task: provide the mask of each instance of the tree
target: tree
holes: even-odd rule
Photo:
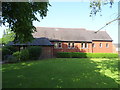
[[[91,0],[90,5],[91,10],[90,15],[90,17],[96,15],[97,13],[102,11],[102,5],[106,5],[109,4],[111,9],[114,2],[114,0]],[[102,15],[101,14],[101,16],[102,16]]]
[[[4,34],[2,38],[1,37],[0,42],[2,42],[2,44],[8,44],[8,42],[13,41],[15,37],[15,33],[10,30],[11,29],[6,29],[4,32]]]
[[[114,2],[114,0],[92,0],[90,3],[91,12],[90,13],[90,17],[93,16],[94,16],[99,12],[101,12],[102,8],[102,4],[105,5],[110,4],[110,7],[111,9]],[[96,34],[98,32],[108,25],[115,21],[116,21],[120,20],[120,14],[118,14],[118,17],[113,20],[112,20],[109,22],[105,24],[105,25],[95,32]],[[102,16],[102,15],[101,14],[101,16]]]
[[[2,14],[3,24],[4,26],[6,22],[7,23],[9,24],[9,28],[11,28],[11,32],[12,30],[15,34],[15,42],[19,41],[20,42],[22,43],[30,41],[33,39],[32,33],[36,31],[36,28],[34,27],[32,22],[35,21],[39,21],[37,17],[36,16],[38,13],[42,19],[47,16],[48,8],[48,6],[50,6],[49,2],[33,2],[32,0],[28,0],[28,1],[32,1],[32,2],[4,2],[2,4]],[[97,14],[95,13],[101,12],[101,7],[102,3],[105,5],[109,3],[111,8],[113,4],[113,0],[92,0],[90,3],[91,13],[90,11],[90,16],[95,15]],[[103,2],[104,1],[106,2]]]
[[[2,13],[3,21],[3,25],[6,25],[7,22],[9,24],[9,28],[11,28],[11,32],[12,30],[15,34],[15,42],[17,42],[18,41],[22,43],[30,41],[33,39],[32,33],[36,31],[36,29],[33,25],[33,21],[39,21],[37,17],[35,16],[38,14],[40,14],[40,17],[43,19],[46,15],[47,17],[48,6],[50,6],[49,2],[18,2],[20,3],[16,2],[2,2]]]

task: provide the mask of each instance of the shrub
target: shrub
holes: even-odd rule
[[[72,52],[72,57],[75,58],[86,58],[86,56],[87,58],[86,53],[74,52]]]
[[[2,48],[2,60],[6,60],[7,59],[7,55],[10,55],[11,54],[10,50],[6,48]]]
[[[114,53],[87,53],[87,57],[90,58],[117,58],[118,56],[118,54]]]
[[[57,55],[57,57],[66,58],[85,58],[86,57],[86,53],[74,52],[58,52]]]
[[[22,61],[29,60],[29,53],[27,49],[23,49],[25,50],[18,51],[14,53],[13,52],[13,56],[19,61]]]
[[[19,62],[21,57],[21,52],[19,51],[15,52],[12,54]]]
[[[29,60],[29,53],[27,49],[23,49],[25,50],[19,51],[21,52],[20,55],[20,60],[24,61],[25,59],[25,61],[28,60]]]
[[[29,57],[31,60],[35,60],[39,59],[39,58],[41,54],[42,50],[40,46],[31,46],[27,48],[29,52]]]
[[[12,55],[9,55],[7,58],[7,62],[13,63],[18,62],[18,59],[15,59],[17,58]]]
[[[68,52],[61,52],[63,53],[59,52],[57,53],[57,57],[66,58],[70,58],[72,56],[70,54],[72,53]]]
[[[114,53],[88,53],[74,52],[58,52],[57,55],[57,57],[62,58],[117,58],[118,56],[118,54]]]
[[[8,55],[12,55],[13,53],[17,51],[17,49],[13,46],[3,46],[2,49],[2,60],[6,60]]]

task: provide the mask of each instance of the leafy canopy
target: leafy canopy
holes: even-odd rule
[[[6,29],[6,31],[4,31],[4,34],[2,38],[0,38],[0,42],[3,44],[8,44],[8,42],[13,41],[15,37],[15,33],[10,30],[11,29]]]
[[[3,2],[2,5],[2,14],[3,24],[4,26],[7,22],[9,24],[9,28],[11,28],[11,32],[12,30],[15,34],[15,42],[19,41],[20,42],[22,43],[30,41],[33,39],[32,33],[36,31],[36,29],[33,25],[33,21],[39,21],[37,17],[36,16],[38,13],[42,19],[47,16],[48,8],[48,6],[50,6],[49,2],[32,2],[34,1],[30,2]],[[101,12],[101,4],[103,3],[104,5],[109,4],[110,4],[110,8],[112,6],[113,2],[113,0],[91,0],[90,4],[91,12],[90,11],[90,16],[95,15],[97,14],[95,13]],[[27,0],[29,1],[31,0]]]
[[[90,17],[96,15],[97,13],[102,11],[102,5],[108,5],[109,3],[111,9],[114,2],[114,0],[91,0],[90,4],[91,12],[90,13]],[[101,14],[101,16],[102,16],[102,15]]]
[[[3,21],[3,25],[6,25],[7,22],[9,24],[9,28],[11,28],[11,32],[12,30],[15,34],[15,42],[17,42],[18,41],[22,43],[30,41],[33,39],[32,33],[36,31],[36,29],[33,25],[33,21],[39,21],[37,17],[36,18],[37,13],[39,14],[42,19],[46,16],[47,16],[48,6],[50,6],[49,2],[18,2],[20,3],[16,2],[2,2],[2,13]]]

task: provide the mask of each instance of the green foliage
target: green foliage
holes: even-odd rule
[[[27,1],[29,2],[3,2],[2,5],[2,14],[3,19],[2,21],[4,26],[6,22],[7,24],[8,22],[10,29],[11,27],[11,32],[12,30],[15,34],[15,39],[16,43],[18,41],[22,43],[30,41],[33,39],[32,33],[36,31],[36,29],[33,25],[33,21],[39,21],[37,17],[37,14],[39,14],[42,19],[47,16],[48,8],[48,6],[50,6],[49,2],[35,2],[32,0],[32,2],[30,2],[30,0]],[[90,15],[91,15],[95,14],[94,15],[98,12],[101,12],[101,6],[102,0],[92,0],[90,3],[90,8],[92,9]],[[108,3],[109,2],[112,7],[113,1],[113,0],[104,0]]]
[[[11,60],[8,61],[28,61],[28,60],[36,60],[39,59],[40,55],[41,55],[41,47],[38,46],[31,46],[27,48],[20,51],[15,52],[12,55],[13,57],[10,58]],[[13,60],[12,60],[13,59]]]
[[[15,52],[12,54],[19,62],[21,58],[21,52],[19,51]]]
[[[35,60],[39,59],[39,58],[41,54],[42,50],[40,46],[31,46],[27,48],[29,52],[29,55],[31,60]]]
[[[15,39],[16,43],[18,41],[22,43],[26,42],[31,41],[33,37],[32,34],[36,29],[33,25],[33,21],[39,21],[37,17],[37,15],[38,13],[43,20],[43,17],[47,16],[48,6],[50,6],[49,2],[37,2],[31,1],[33,2],[3,2],[2,5],[2,13],[3,21],[3,25],[5,25],[5,23],[8,23],[10,28],[11,28],[11,32],[12,30],[15,34]]]
[[[6,62],[13,63],[18,62],[18,59],[12,55],[8,56],[7,59],[8,61]]]
[[[110,6],[111,8],[114,2],[114,0],[91,0],[90,4],[91,12],[90,13],[90,17],[97,14],[99,12],[101,12],[102,8],[102,4],[105,5],[110,4]],[[102,16],[102,15],[101,14],[101,16]]]
[[[86,57],[86,53],[73,52],[58,52],[57,55],[57,57],[64,58],[79,58],[77,57],[81,58]]]
[[[7,59],[7,55],[10,55],[11,53],[11,51],[10,50],[6,48],[2,48],[2,60],[6,60]]]
[[[29,53],[27,49],[23,49],[25,50],[19,51],[21,52],[20,55],[20,60],[24,61],[29,60]]]
[[[3,60],[7,59],[7,55],[11,55],[18,50],[13,46],[3,46],[2,49],[2,60]]]
[[[117,58],[118,56],[118,54],[114,53],[87,53],[87,57],[90,58]]]
[[[57,55],[57,57],[62,58],[117,58],[118,56],[118,54],[114,53],[87,53],[73,52],[58,52]]]
[[[73,52],[70,54],[72,54],[72,58],[79,58],[77,57],[82,58],[86,58],[86,56],[87,58],[86,53]]]
[[[23,49],[25,50],[18,51],[14,53],[13,54],[14,57],[19,61],[24,61],[29,60],[29,53],[27,49]]]
[[[3,36],[0,40],[0,43],[4,44],[8,44],[8,42],[13,41],[15,37],[15,33],[10,30],[11,29],[6,29],[6,31],[5,31]]]

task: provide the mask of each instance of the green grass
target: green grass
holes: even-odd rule
[[[39,61],[24,62],[13,64],[4,64],[2,67],[2,72],[3,80],[2,82],[3,88],[118,88],[119,81],[118,78],[118,60],[117,58],[109,59],[91,59],[83,58],[85,59],[73,58],[57,58],[55,59],[50,59]]]

